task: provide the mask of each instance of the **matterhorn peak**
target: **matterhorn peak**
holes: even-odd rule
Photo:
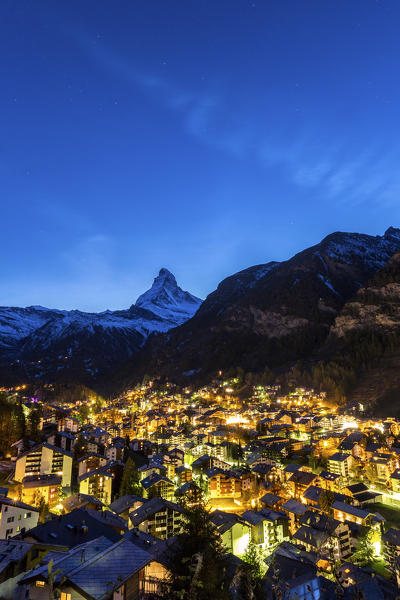
[[[155,283],[161,280],[164,281],[168,281],[177,285],[176,279],[172,272],[170,271],[166,268],[161,268],[159,272],[159,274],[154,280],[153,285],[154,287]]]
[[[167,268],[163,267],[164,268],[161,268],[159,272],[159,276],[163,276],[163,277],[167,276],[171,277],[175,279],[175,277]]]
[[[175,320],[179,325],[193,316],[201,304],[202,300],[183,290],[178,285],[175,277],[167,268],[161,268],[158,275],[154,280],[151,288],[137,299],[136,306],[150,311],[162,318]]]

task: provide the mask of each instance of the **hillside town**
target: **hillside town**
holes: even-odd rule
[[[363,405],[336,406],[322,393],[298,388],[284,395],[279,386],[257,385],[247,387],[250,393],[242,394],[237,377],[223,378],[223,373],[208,386],[195,390],[167,384],[160,388],[149,380],[109,402],[94,396],[83,401],[48,401],[30,397],[25,386],[1,390],[2,398],[20,408],[26,429],[21,439],[12,439],[0,462],[0,597],[6,599],[80,599],[161,598],[170,574],[170,559],[196,508],[201,507],[223,549],[229,570],[226,584],[232,597],[241,598],[233,587],[247,565],[256,570],[262,598],[314,599],[343,598],[396,598],[400,582],[400,420],[367,417]]]

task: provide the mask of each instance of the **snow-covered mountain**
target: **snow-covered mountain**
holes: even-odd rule
[[[120,364],[132,356],[143,344],[151,332],[165,332],[181,324],[194,315],[202,301],[183,290],[177,284],[175,277],[166,269],[162,269],[155,279],[152,288],[138,298],[136,304],[125,310],[107,311],[100,313],[88,313],[77,310],[66,311],[35,306],[23,308],[11,307],[0,307],[0,365],[7,365],[13,362],[14,371],[23,369],[25,374],[32,377],[51,376],[54,372],[63,375],[70,371],[76,374],[83,370],[91,377],[95,377],[99,372],[106,373],[116,364]]]
[[[201,304],[202,300],[183,290],[178,286],[174,275],[163,267],[155,279],[151,288],[137,299],[135,306],[148,310],[162,318],[168,321],[171,320],[177,324],[182,324],[194,315]]]
[[[12,348],[21,340],[25,338],[44,325],[56,314],[62,315],[64,311],[57,311],[38,306],[31,306],[26,308],[8,307],[0,307],[0,350],[6,348]]]

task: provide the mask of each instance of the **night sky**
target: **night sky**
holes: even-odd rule
[[[0,8],[0,142],[1,222],[0,305],[32,305],[99,310],[128,307],[150,285],[161,266],[173,271],[182,287],[203,298],[225,277],[250,265],[285,259],[335,230],[382,234],[389,225],[400,226],[400,1],[394,0],[34,0],[2,0]]]

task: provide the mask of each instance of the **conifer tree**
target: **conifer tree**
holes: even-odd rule
[[[174,547],[168,557],[168,568],[170,576],[165,585],[163,599],[168,600],[229,600],[229,583],[226,579],[227,557],[218,531],[210,519],[210,514],[202,503],[189,509],[186,514],[186,519],[183,532],[178,538]]]
[[[372,533],[370,529],[367,533],[360,537],[357,548],[356,552],[351,556],[350,561],[362,567],[370,566],[374,562],[375,556],[374,548],[371,541]]]
[[[131,457],[128,457],[127,461],[125,465],[122,477],[120,489],[119,494],[120,496],[129,495],[135,495],[142,496],[142,488],[140,484],[140,478],[139,473],[136,467],[135,463]]]
[[[250,566],[251,572],[254,579],[261,579],[265,571],[264,558],[261,548],[254,543],[255,542],[250,541],[243,556],[242,555],[242,560]]]

